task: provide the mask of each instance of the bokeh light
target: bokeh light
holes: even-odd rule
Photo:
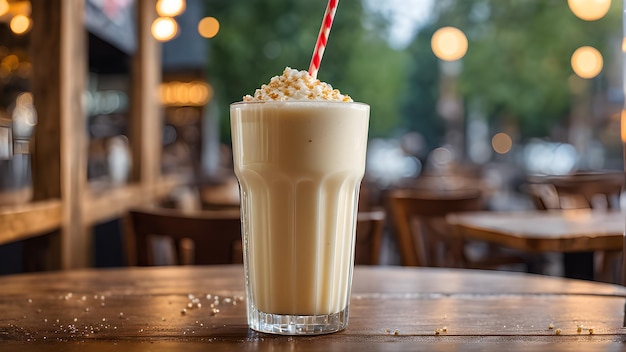
[[[509,152],[512,148],[513,143],[511,137],[507,134],[502,132],[495,134],[492,138],[492,146],[494,151],[499,154],[505,154]]]
[[[577,49],[573,54],[571,58],[571,65],[573,70],[579,77],[588,79],[596,77],[602,70],[603,66],[603,58],[600,52],[594,48],[589,46],[585,46]]]
[[[611,5],[611,0],[568,0],[568,5],[571,11],[579,18],[586,21],[592,21],[597,20],[605,16],[609,10]]]
[[[198,31],[201,36],[205,38],[212,38],[216,36],[219,31],[220,27],[220,23],[216,18],[212,17],[206,17],[199,21],[198,27]]]
[[[0,16],[6,15],[5,14],[9,12],[10,5],[9,5],[7,0],[0,0]]]
[[[530,174],[564,175],[570,173],[575,167],[579,156],[574,146],[570,144],[542,141],[532,141],[524,146],[523,157],[525,167]]]
[[[0,63],[3,65],[6,65],[7,68],[12,71],[18,68],[19,66],[19,59],[17,55],[13,54],[9,54],[2,59]]]
[[[173,19],[168,17],[158,17],[153,23],[151,27],[151,31],[153,36],[156,40],[164,42],[173,39],[176,35],[178,31],[178,26],[177,22]]]
[[[433,34],[431,41],[431,47],[435,55],[440,59],[446,61],[454,61],[462,58],[466,54],[468,47],[468,41],[466,36],[460,29],[453,27],[442,27]]]
[[[626,109],[622,109],[621,114],[621,124],[620,122],[621,128],[621,139],[623,143],[626,143]]]
[[[156,9],[159,16],[168,17],[172,17],[176,16],[180,14],[185,10],[186,6],[185,0],[158,0],[156,4]]]
[[[205,82],[200,81],[182,82],[173,81],[160,84],[160,100],[163,105],[174,106],[202,106],[212,99],[213,95],[213,88]]]
[[[11,20],[9,25],[12,32],[19,35],[19,34],[27,33],[31,26],[31,22],[30,18],[24,15],[15,15]]]
[[[422,164],[419,159],[413,156],[406,155],[402,149],[398,140],[390,140],[375,138],[369,141],[367,151],[367,164],[366,171],[370,179],[374,180],[380,187],[388,187],[403,178],[409,178],[416,177],[422,172]]]
[[[30,138],[33,132],[33,129],[37,122],[37,113],[33,104],[33,97],[31,92],[23,92],[18,95],[16,99],[14,108],[12,112],[13,128],[13,133],[15,138]]]

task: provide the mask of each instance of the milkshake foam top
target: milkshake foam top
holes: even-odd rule
[[[243,101],[248,102],[273,101],[305,101],[309,100],[350,102],[354,101],[347,95],[342,95],[337,89],[333,89],[331,85],[314,78],[309,75],[307,71],[299,71],[290,67],[286,67],[282,75],[273,77],[268,84],[261,85],[261,88],[256,90],[254,96],[250,95],[243,96]]]

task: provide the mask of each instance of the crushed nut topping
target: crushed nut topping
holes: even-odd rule
[[[256,90],[254,96],[250,95],[243,96],[243,101],[249,102],[260,101],[291,101],[314,100],[329,101],[352,102],[353,100],[347,95],[342,95],[339,90],[335,89],[329,84],[321,81],[310,76],[307,71],[299,71],[290,67],[286,67],[282,75],[273,77],[268,84],[261,85],[261,88]]]

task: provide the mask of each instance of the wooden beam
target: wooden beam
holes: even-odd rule
[[[89,191],[85,193],[83,200],[83,219],[85,226],[118,218],[123,216],[129,209],[153,203],[157,199],[162,198],[179,186],[184,185],[189,183],[188,178],[177,175],[171,175],[159,179],[149,188],[136,184],[108,190],[104,194],[103,192]]]
[[[131,111],[130,122],[131,130],[129,138],[132,152],[133,167],[132,180],[139,183],[147,190],[152,189],[160,177],[163,121],[161,107],[158,98],[158,90],[162,79],[161,70],[161,46],[153,37],[151,33],[151,24],[157,16],[154,0],[137,0],[137,16],[138,46],[132,62],[133,72],[131,95]]]
[[[61,93],[58,88],[61,84],[60,62],[61,58],[61,27],[60,0],[36,1],[31,4],[32,10],[33,27],[31,31],[31,40],[30,55],[32,62],[32,72],[31,87],[34,97],[34,106],[39,113],[37,125],[34,132],[33,145],[33,152],[31,157],[33,185],[33,200],[43,200],[61,197],[61,148]]]
[[[83,108],[83,100],[87,85],[87,64],[88,60],[87,35],[84,23],[84,12],[85,0],[62,0],[61,15],[61,91],[62,137],[61,141],[62,161],[62,192],[64,201],[65,219],[62,231],[62,242],[63,268],[87,267],[91,265],[91,256],[92,248],[91,233],[83,226],[82,217],[82,196],[86,188],[87,176],[87,156],[88,138],[86,130],[86,113]]]
[[[91,237],[83,226],[82,217],[81,202],[86,183],[87,139],[85,124],[85,113],[82,106],[87,76],[87,51],[86,30],[84,24],[84,0],[32,1],[33,31],[32,29],[33,89],[35,105],[39,114],[39,122],[35,132],[33,162],[34,200],[45,200],[51,198],[60,198],[62,203],[61,252],[63,268],[87,267],[90,263]]]
[[[0,208],[0,245],[37,236],[57,229],[61,226],[62,210],[62,206],[61,201],[57,199],[37,202],[17,206],[5,207]]]

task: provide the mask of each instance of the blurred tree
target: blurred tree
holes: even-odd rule
[[[221,25],[219,34],[209,42],[208,78],[216,92],[214,103],[218,103],[223,140],[229,140],[228,105],[241,99],[244,94],[253,94],[256,88],[269,81],[271,77],[281,74],[286,66],[302,70],[307,70],[326,6],[326,1],[250,0],[244,4],[229,0],[212,0],[205,3],[206,14],[217,18]],[[370,136],[382,136],[390,134],[397,124],[400,109],[397,98],[406,87],[405,71],[409,62],[407,53],[391,49],[383,37],[385,20],[367,11],[360,0],[342,0],[339,4],[328,43],[318,76],[321,80],[329,83],[357,101],[368,103],[371,107]]]
[[[522,137],[548,136],[553,126],[567,124],[567,119],[571,111],[573,97],[570,78],[573,74],[570,64],[571,55],[579,46],[590,45],[596,47],[608,61],[620,48],[611,48],[612,40],[621,36],[621,3],[614,0],[609,14],[597,21],[587,22],[576,17],[568,8],[567,1],[525,0],[443,0],[436,2],[437,18],[426,32],[449,24],[465,31],[469,41],[469,49],[462,61],[463,69],[459,78],[459,89],[466,101],[480,101],[492,123],[510,120],[516,122]],[[603,74],[594,81],[604,85]]]
[[[436,107],[439,94],[439,73],[438,62],[431,49],[430,41],[435,29],[430,26],[419,32],[407,50],[413,61],[408,73],[409,88],[405,92],[401,99],[403,118],[398,127],[402,130],[418,131],[423,136],[426,149],[431,150],[441,145],[445,127],[444,122],[437,114]]]

